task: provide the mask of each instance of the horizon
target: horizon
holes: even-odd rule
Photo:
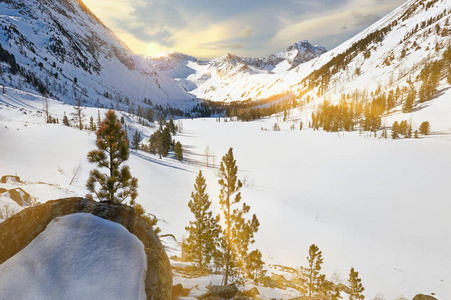
[[[307,40],[313,45],[323,46],[329,51],[379,20],[407,1],[403,0],[322,0],[314,3],[304,0],[286,0],[275,2],[267,0],[251,0],[243,4],[233,0],[226,3],[212,4],[207,1],[175,1],[170,4],[162,0],[142,0],[138,1],[124,0],[83,0],[87,7],[108,27],[125,42],[128,47],[136,54],[144,57],[151,56],[170,50],[193,56],[202,60],[212,59],[228,53],[249,57],[264,57],[281,51],[300,40]]]

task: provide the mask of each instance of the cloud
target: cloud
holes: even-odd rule
[[[108,26],[117,34],[137,53],[143,55],[152,55],[154,51],[172,49],[201,58],[211,58],[223,55],[225,51],[236,50],[238,55],[247,56],[265,56],[281,50],[299,40],[307,39],[313,43],[322,45],[329,49],[340,43],[390,11],[405,0],[318,0],[314,1],[300,0],[235,0],[221,1],[199,0],[109,0],[84,0],[85,4]]]
[[[289,19],[279,16],[280,22],[279,30],[272,38],[270,42],[271,46],[282,45],[287,45],[299,39],[308,39],[311,43],[323,45],[329,50],[380,19],[380,16],[386,14],[391,10],[404,1],[402,0],[393,0],[389,1],[379,0],[350,0],[335,8],[309,15],[300,15]],[[292,19],[297,19],[297,22],[293,22]]]
[[[359,26],[366,26],[370,25],[374,23],[381,18],[380,17],[380,16],[376,14],[370,13],[363,13],[359,11],[353,11],[352,14],[356,22],[355,21],[354,25]],[[382,0],[378,0],[376,1],[380,1]]]
[[[239,34],[239,36],[244,37],[248,37],[248,38],[253,36],[253,31],[251,27],[249,26],[246,27],[246,28],[242,30]]]
[[[208,43],[206,44],[201,44],[200,47],[211,50],[234,50],[242,48],[242,45],[240,44],[222,44]]]

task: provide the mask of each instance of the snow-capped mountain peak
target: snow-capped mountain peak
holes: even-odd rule
[[[0,44],[5,54],[1,61],[3,69],[10,69],[13,76],[10,81],[4,73],[0,79],[0,83],[16,88],[27,90],[36,89],[53,97],[73,104],[77,99],[81,99],[84,105],[129,108],[133,100],[141,101],[145,98],[154,100],[154,102],[183,106],[183,102],[175,104],[174,100],[191,100],[192,98],[181,85],[172,78],[164,74],[157,74],[148,65],[143,58],[137,56],[79,0],[48,0],[44,1],[22,0],[0,2],[0,26],[4,29],[0,33]]]

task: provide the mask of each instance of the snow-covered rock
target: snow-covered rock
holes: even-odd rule
[[[81,213],[55,218],[41,234],[26,247],[12,258],[0,265],[0,299],[146,299],[145,286],[144,282],[146,271],[146,257],[143,244],[121,225],[86,213]]]

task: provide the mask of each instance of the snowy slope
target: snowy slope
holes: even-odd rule
[[[203,170],[214,212],[219,214],[218,197],[217,168],[220,160],[229,147],[233,147],[239,170],[239,176],[244,182],[242,196],[259,218],[261,226],[256,238],[256,245],[260,250],[266,263],[274,263],[294,267],[305,266],[309,246],[315,242],[324,253],[323,272],[329,277],[338,272],[344,283],[352,266],[358,271],[365,287],[365,296],[371,299],[381,292],[387,299],[395,299],[402,295],[410,299],[418,293],[435,294],[438,299],[447,299],[451,292],[449,279],[451,240],[448,196],[451,192],[450,173],[443,171],[451,168],[451,141],[450,136],[451,120],[442,118],[451,108],[449,89],[421,112],[423,116],[412,121],[415,128],[426,118],[431,122],[433,135],[419,139],[386,140],[359,136],[358,132],[336,134],[306,130],[299,131],[299,120],[304,118],[306,111],[294,111],[292,116],[286,123],[278,116],[254,122],[217,122],[213,119],[182,120],[184,131],[173,138],[183,144],[186,159],[181,163],[170,157],[161,159],[156,156],[140,151],[131,153],[128,163],[132,173],[139,181],[137,202],[160,219],[158,224],[164,233],[173,233],[179,242],[185,234],[185,228],[192,217],[187,204],[199,169]],[[95,147],[95,136],[91,133],[55,124],[45,124],[35,95],[11,90],[4,95],[0,93],[0,169],[3,175],[17,173],[25,183],[22,188],[42,202],[66,196],[87,194],[85,183],[93,166],[86,161],[86,154]],[[119,112],[125,119],[132,134],[136,128],[143,133],[144,143],[157,127],[149,128],[139,125],[136,118]],[[51,107],[58,118],[73,108],[69,105],[54,101]],[[286,300],[294,297],[293,291],[268,291],[264,299],[271,299],[270,294]],[[203,154],[207,145],[214,155],[214,168],[206,168]],[[164,238],[170,255],[180,255],[178,246],[169,238]],[[71,186],[72,171],[80,162],[82,169]],[[201,281],[198,289],[193,290],[191,297],[204,292]],[[96,116],[97,108],[86,108],[86,114]],[[280,124],[281,132],[271,131],[275,122]],[[174,280],[194,287],[195,281]],[[297,130],[288,130],[294,123]]]
[[[143,244],[133,235],[128,232],[122,225],[96,217],[91,214],[80,213],[56,218],[51,221],[45,230],[28,245],[18,253],[0,266],[0,299],[146,299],[144,279],[146,271],[146,257]]]
[[[190,102],[184,101],[194,98],[187,94],[186,90],[171,77],[158,73],[146,63],[144,59],[133,54],[122,41],[93,15],[81,0],[49,0],[43,1],[17,0],[0,2],[0,25],[3,29],[0,34],[0,45],[14,57],[20,68],[18,75],[10,77],[7,72],[1,72],[0,83],[24,90],[34,88],[47,89],[49,93],[67,103],[73,103],[76,98],[81,98],[83,102],[92,105],[116,106],[117,101],[123,107],[132,103],[137,104],[146,97],[156,103],[182,107],[191,106]],[[5,61],[2,65],[3,70],[9,70],[10,66]]]

